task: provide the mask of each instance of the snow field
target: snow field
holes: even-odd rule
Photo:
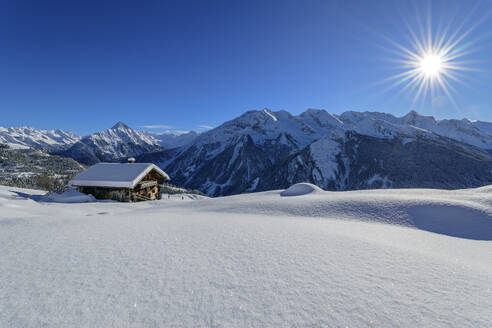
[[[101,202],[76,204],[36,202],[21,195],[30,191],[0,186],[0,327],[30,327],[49,326],[78,327],[110,326],[125,327],[282,327],[304,326],[317,327],[488,327],[492,321],[492,239],[479,240],[479,233],[491,228],[492,189],[486,188],[459,191],[407,190],[362,191],[334,193],[321,191],[300,196],[282,197],[278,191],[192,201],[166,200],[130,204]],[[450,217],[459,229],[479,225],[481,229],[469,228],[469,236],[465,238],[452,237],[445,228]],[[421,220],[439,229],[438,233],[426,231],[416,223]],[[453,216],[454,209],[463,209],[462,214]]]

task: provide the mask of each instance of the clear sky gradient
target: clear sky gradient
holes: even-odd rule
[[[335,113],[351,110],[380,111],[403,115],[411,109],[440,118],[468,118],[492,121],[492,21],[490,17],[492,1],[405,1],[401,0],[355,1],[162,1],[76,1],[0,0],[0,126],[29,125],[38,128],[59,128],[85,134],[108,128],[120,120],[136,128],[149,125],[168,126],[178,130],[199,130],[207,126],[216,126],[248,110],[268,107],[274,110],[285,109],[296,115],[308,108],[322,108]],[[462,73],[463,78],[453,84],[455,105],[441,93],[414,103],[415,91],[400,92],[402,85],[391,89],[388,83],[377,83],[402,71],[401,65],[392,61],[395,57],[393,41],[410,46],[408,27],[418,32],[419,23],[429,13],[433,31],[450,24],[452,30],[463,24],[463,31],[470,31],[459,45],[472,52],[463,57],[471,70]]]

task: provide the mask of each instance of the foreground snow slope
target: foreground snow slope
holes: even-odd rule
[[[31,191],[0,186],[0,327],[62,326],[67,327],[189,327],[193,326],[234,327],[287,327],[291,326],[356,327],[488,327],[492,321],[492,188],[456,191],[408,190],[344,192],[337,193],[317,191],[300,196],[282,197],[278,191],[192,201],[175,199],[133,204],[109,203],[62,204],[37,202],[26,197]],[[466,231],[461,238],[451,236]]]

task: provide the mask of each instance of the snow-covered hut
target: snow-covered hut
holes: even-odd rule
[[[131,161],[128,163],[99,163],[92,166],[74,177],[68,184],[76,187],[78,191],[86,194],[91,194],[98,199],[110,199],[125,202],[129,202],[145,200],[153,200],[161,198],[161,185],[166,181],[170,180],[169,176],[156,165],[149,163],[135,163]]]

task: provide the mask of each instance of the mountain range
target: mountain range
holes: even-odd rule
[[[82,137],[70,132],[59,130],[40,130],[29,127],[13,127],[5,128],[0,126],[0,144],[5,144],[14,149],[26,149],[30,148],[72,158],[84,164],[93,164],[103,161],[114,161],[124,157],[135,156],[143,153],[178,147],[193,141],[199,133],[193,131],[185,133],[166,133],[160,134],[134,130],[122,122],[118,122],[112,128]]]
[[[313,183],[327,190],[340,190],[400,187],[462,188],[492,183],[492,123],[466,120],[436,120],[413,111],[402,117],[376,112],[346,112],[340,115],[335,115],[323,110],[310,109],[296,116],[284,111],[265,110],[250,111],[214,129],[200,135],[191,143],[182,147],[139,156],[137,160],[154,162],[164,168],[173,178],[174,183],[199,190],[214,196],[235,194],[245,192],[285,188],[294,183],[305,181]]]
[[[53,151],[57,151],[69,148],[73,144],[80,140],[82,138],[70,132],[59,130],[40,130],[29,127],[13,127],[5,128],[0,126],[0,143],[9,145],[12,148],[23,149],[34,148],[40,150]]]
[[[142,162],[153,162],[163,168],[172,178],[174,184],[192,189],[198,189],[212,196],[217,196],[284,188],[294,183],[308,181],[328,190],[343,190],[377,188],[425,187],[451,189],[481,186],[492,183],[492,123],[465,119],[437,120],[433,117],[421,115],[413,111],[402,117],[384,113],[347,111],[339,115],[332,114],[324,110],[309,109],[299,115],[293,115],[286,111],[274,111],[263,109],[248,112],[215,128],[200,134],[194,132],[182,135],[161,135],[135,130],[120,122],[110,129],[84,137],[80,137],[67,133],[71,138],[52,146],[49,152],[71,158],[85,164],[92,164],[101,161],[121,161],[131,156]],[[45,144],[33,137],[41,135],[44,141],[46,132],[31,133],[33,140],[14,138],[6,132],[16,128],[0,129],[0,143],[4,140],[11,144],[19,140],[32,147],[40,147]]]
[[[158,140],[151,136],[143,132],[134,130],[120,121],[111,128],[82,138],[67,149],[55,154],[65,157],[70,157],[84,164],[94,164],[100,162],[114,161],[119,158],[138,155],[144,153],[162,150],[162,147],[158,144]]]

